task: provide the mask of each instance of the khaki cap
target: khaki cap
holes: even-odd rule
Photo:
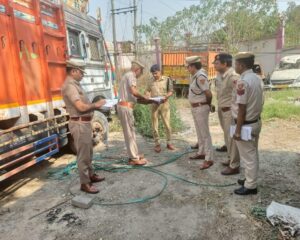
[[[79,63],[71,61],[67,61],[67,63],[66,67],[68,68],[77,69],[84,73],[85,74],[87,73],[84,71],[85,69],[85,64],[81,63]]]
[[[134,60],[130,63],[132,64],[136,64],[137,65],[143,69],[146,67],[140,62],[136,60]]]
[[[189,56],[191,57],[186,57],[186,59],[185,60],[187,65],[195,63],[201,62],[201,58],[198,56]]]
[[[250,58],[254,58],[255,56],[253,53],[249,52],[240,52],[236,55],[235,56],[235,60],[244,59]]]

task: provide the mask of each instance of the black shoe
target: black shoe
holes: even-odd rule
[[[192,146],[190,146],[192,150],[193,149],[198,149],[200,147],[198,146],[200,145],[196,144]]]
[[[216,147],[216,151],[221,152],[227,152],[227,148],[226,145],[221,146],[223,147],[217,148]]]
[[[245,180],[247,179],[238,179],[237,182],[239,185],[244,186]]]
[[[248,189],[243,186],[241,188],[234,190],[234,193],[238,195],[244,195],[257,194],[257,188],[253,189]]]

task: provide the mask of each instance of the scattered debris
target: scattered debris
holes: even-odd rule
[[[300,235],[300,209],[298,208],[293,207],[277,203],[273,201],[272,202],[268,207],[267,210],[267,214],[266,216],[273,226],[278,226],[281,233],[285,238],[292,237],[299,235]]]
[[[52,210],[57,208],[59,206],[64,204],[70,200],[69,198],[59,203],[54,206],[43,211],[37,214],[36,214],[29,218],[29,220],[30,220],[36,217],[41,215],[42,214],[51,210],[52,212]]]
[[[77,225],[77,226],[82,224],[82,220],[80,220],[80,218],[73,213],[67,213],[62,216],[62,218],[57,222],[59,223],[64,221],[67,222],[67,225],[65,226],[69,227],[73,225]]]
[[[260,207],[253,207],[251,210],[251,214],[255,217],[261,220],[267,219],[266,218],[266,208]]]
[[[6,214],[6,213],[10,213],[10,209],[8,208],[4,209],[1,209],[0,212],[0,216]]]
[[[61,208],[54,208],[53,210],[52,208],[46,216],[48,224],[49,223],[53,223],[58,217],[58,216],[62,210]]]

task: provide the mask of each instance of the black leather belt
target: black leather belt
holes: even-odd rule
[[[80,117],[70,117],[70,120],[75,121],[83,121],[88,122],[92,120],[92,117],[88,116],[82,116]]]
[[[244,121],[243,124],[252,124],[257,122],[261,119],[259,117],[259,119],[248,121]],[[234,119],[235,124],[237,124],[237,119]]]

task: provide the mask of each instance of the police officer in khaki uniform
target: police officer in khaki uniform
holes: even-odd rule
[[[91,183],[103,181],[105,177],[101,177],[94,173],[92,166],[93,149],[92,136],[92,129],[91,122],[94,110],[98,109],[105,104],[105,100],[100,100],[94,103],[91,103],[80,84],[84,74],[84,65],[73,62],[67,62],[67,77],[62,87],[62,94],[66,107],[66,109],[70,116],[69,123],[69,129],[74,141],[75,146],[77,153],[77,162],[80,179],[81,187],[80,189],[85,192],[94,194],[100,192]]]
[[[120,100],[117,106],[118,115],[120,120],[123,131],[126,146],[129,157],[129,165],[146,165],[147,161],[142,154],[139,154],[136,139],[134,124],[134,119],[133,110],[135,103],[139,103],[146,104],[154,103],[154,101],[150,100],[146,97],[140,94],[137,90],[137,80],[143,73],[144,65],[138,61],[132,61],[132,65],[130,71],[123,75],[119,87],[119,96]]]
[[[200,57],[196,56],[186,57],[187,70],[191,73],[191,79],[189,89],[189,93],[188,98],[192,108],[192,113],[194,121],[197,134],[198,142],[198,153],[194,156],[190,157],[190,159],[205,159],[204,163],[200,167],[201,170],[208,168],[213,165],[213,149],[211,137],[209,129],[209,115],[212,98],[212,94],[209,88],[209,84],[207,76],[202,69],[202,65],[200,59]]]
[[[236,143],[240,156],[242,162],[245,168],[245,180],[239,180],[238,183],[243,186],[233,192],[239,195],[257,194],[257,182],[259,161],[258,154],[258,141],[261,128],[261,121],[260,117],[263,106],[263,90],[260,78],[252,71],[255,57],[252,53],[244,52],[236,55],[235,58],[235,69],[237,73],[241,75],[241,79],[237,82],[236,91],[236,99],[235,103],[238,108],[233,108],[232,112],[236,125],[236,129],[233,137]],[[251,127],[251,132],[252,140],[242,140],[242,127],[245,126]]]
[[[224,140],[227,151],[227,155],[228,157],[226,161],[222,162],[223,166],[228,166],[220,174],[227,175],[239,174],[239,169],[240,161],[238,151],[235,143],[230,136],[230,127],[233,121],[231,111],[231,106],[234,102],[235,98],[235,90],[237,81],[241,78],[239,76],[232,67],[232,55],[225,53],[221,53],[215,56],[214,66],[217,72],[218,70],[218,75],[216,79],[216,86],[218,105],[218,115],[220,123],[224,133]]]
[[[172,96],[173,92],[173,87],[172,80],[166,76],[162,76],[159,65],[155,63],[150,69],[151,74],[152,72],[152,77],[149,82],[145,92],[146,95],[153,97],[164,97],[163,102],[161,105],[156,104],[152,104],[152,111],[151,118],[152,122],[153,136],[155,143],[155,151],[159,153],[161,150],[158,127],[159,116],[160,116],[164,124],[166,132],[167,140],[167,149],[171,150],[175,150],[174,146],[171,143],[171,137],[170,114],[170,106],[168,100],[168,98]]]

